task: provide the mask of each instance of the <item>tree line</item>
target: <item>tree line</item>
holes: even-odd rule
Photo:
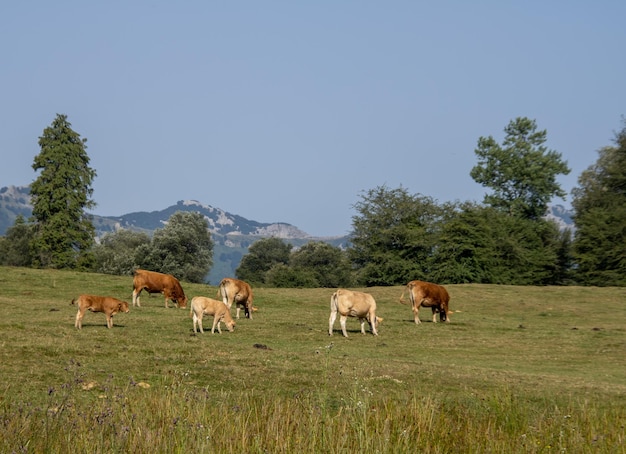
[[[349,246],[345,250],[316,240],[298,248],[277,238],[262,239],[251,245],[236,271],[236,276],[253,284],[280,287],[342,287],[404,284],[415,279],[446,283],[482,283],[528,285],[579,285],[626,286],[626,120],[610,145],[598,150],[598,160],[578,177],[578,186],[572,191],[575,230],[563,229],[544,217],[551,199],[566,196],[556,179],[571,172],[561,154],[546,147],[547,131],[538,129],[535,120],[517,117],[504,128],[505,138],[500,144],[491,136],[479,138],[474,152],[478,160],[469,175],[489,191],[481,203],[466,201],[440,203],[425,194],[412,194],[405,188],[376,187],[362,192],[354,206]],[[40,151],[31,167],[40,174],[31,185],[33,215],[29,220],[19,217],[0,241],[0,263],[5,265],[73,269],[125,275],[139,267],[170,273],[187,282],[203,282],[213,264],[213,244],[206,219],[198,213],[177,212],[153,236],[124,229],[108,234],[96,242],[95,230],[86,210],[94,207],[91,184],[97,173],[89,165],[85,139],[73,130],[65,115],[58,115],[39,139]]]

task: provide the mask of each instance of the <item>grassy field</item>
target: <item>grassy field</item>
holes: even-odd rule
[[[165,308],[162,296],[142,294],[142,307],[114,317],[114,329],[107,330],[104,314],[86,313],[81,332],[73,328],[76,309],[69,302],[81,293],[109,295],[131,302],[132,278],[70,272],[0,267],[0,452],[127,452],[138,453],[207,452],[606,452],[626,453],[626,288],[610,288],[450,285],[452,322],[432,324],[430,311],[421,310],[422,325],[414,325],[410,307],[397,303],[403,287],[380,287],[365,289],[377,299],[379,316],[384,318],[377,337],[360,334],[357,320],[348,320],[348,339],[342,337],[337,320],[333,337],[328,336],[329,302],[333,289],[255,289],[254,320],[239,319],[234,333],[210,334],[211,319],[205,319],[205,334],[194,335],[188,309]],[[216,296],[216,287],[183,283],[187,296]]]

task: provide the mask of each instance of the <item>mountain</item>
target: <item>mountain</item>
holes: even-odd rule
[[[260,223],[193,200],[179,202],[160,211],[144,212],[135,212],[119,216],[103,216],[93,215],[92,221],[96,230],[97,240],[104,235],[123,228],[152,234],[155,230],[163,227],[171,215],[178,211],[200,212],[207,220],[214,244],[214,264],[208,276],[208,282],[215,285],[224,277],[233,276],[242,258],[247,252],[250,245],[261,238],[276,237],[284,240],[297,248],[311,241],[324,241],[338,247],[346,247],[348,241],[346,236],[328,237],[314,237],[288,223]],[[9,186],[0,189],[0,235],[4,235],[7,229],[13,225],[16,217],[20,214],[27,219],[32,215],[32,209],[28,187]]]
[[[575,228],[573,217],[574,211],[561,205],[556,205],[552,205],[548,207],[548,212],[545,216],[545,218],[556,222],[561,230],[570,229],[574,232]]]
[[[0,235],[4,235],[7,229],[13,225],[18,215],[22,215],[26,220],[32,215],[32,207],[30,203],[30,192],[28,187],[9,186],[0,188]]]

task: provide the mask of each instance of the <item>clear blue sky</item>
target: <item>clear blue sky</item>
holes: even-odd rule
[[[501,143],[504,127],[515,117],[529,117],[548,132],[547,148],[560,152],[573,171],[558,180],[569,194],[581,172],[596,161],[598,148],[610,145],[626,111],[626,1],[616,1],[323,1],[35,1],[3,2],[0,8],[0,154],[0,186],[30,184],[37,176],[30,166],[39,150],[38,138],[58,113],[66,114],[74,130],[89,141],[87,151],[98,175],[93,184],[97,215],[158,210],[191,198],[259,222],[288,222],[313,235],[342,235],[350,232],[354,205],[366,190],[383,185],[429,196],[440,202],[459,200],[481,201],[486,190],[470,178],[478,137],[491,135]]]

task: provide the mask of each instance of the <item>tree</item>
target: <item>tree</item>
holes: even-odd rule
[[[414,279],[426,279],[431,256],[436,243],[436,221],[442,215],[441,210],[432,199],[418,195],[410,195],[405,188],[390,189],[385,186],[380,186],[365,192],[354,206],[358,214],[352,217],[353,230],[351,234],[351,245],[348,250],[350,260],[359,273],[358,280],[365,285],[394,285],[403,284]]]
[[[27,223],[22,215],[18,215],[15,220],[14,225],[8,229],[5,236],[0,238],[0,264],[11,266],[31,266],[33,262],[33,258],[30,248],[30,244],[33,238],[33,226]]]
[[[287,244],[279,238],[271,237],[273,238],[264,238],[259,240],[250,246],[247,253],[242,259],[236,271],[236,276],[240,279],[251,283],[262,284],[266,282],[266,272],[270,270],[275,264],[281,264],[288,265],[290,256],[290,252],[293,247],[291,244]]]
[[[471,170],[470,175],[477,183],[493,189],[493,193],[485,196],[485,203],[516,216],[532,219],[538,219],[545,215],[548,204],[554,195],[563,198],[566,194],[557,182],[556,177],[561,174],[567,175],[570,171],[566,162],[562,161],[560,153],[548,149],[544,146],[547,136],[547,131],[537,131],[536,121],[519,117],[510,122],[504,130],[506,134],[503,144],[499,145],[493,137],[480,137],[475,152],[478,158],[478,164]]]
[[[442,222],[438,245],[432,258],[431,277],[435,282],[460,283],[481,283],[527,285],[561,284],[567,282],[564,267],[569,266],[562,257],[564,244],[563,235],[554,221],[534,220],[515,217],[494,208],[469,203],[465,203],[453,210],[449,210]]]
[[[198,283],[203,283],[213,263],[213,248],[214,244],[208,228],[208,222],[203,215],[197,212],[191,212],[177,211],[169,218],[165,227],[154,232],[151,244],[147,245],[143,244],[136,248],[135,262],[142,268],[173,275],[180,280]]]
[[[122,229],[113,233],[107,233],[93,249],[94,259],[94,270],[101,273],[117,275],[131,275],[134,269],[139,267],[136,260],[137,256],[141,257],[141,254],[137,254],[137,249],[144,245],[149,247],[151,243],[151,237],[145,233],[137,232],[125,229]]]
[[[577,280],[583,284],[603,286],[617,285],[622,286],[626,285],[626,120],[623,120],[623,129],[615,135],[614,146],[608,146],[601,149],[597,161],[580,175],[578,182],[579,186],[573,190],[574,221],[576,226],[576,231],[573,243],[574,259],[577,265],[576,274]]]
[[[324,242],[318,241],[313,241],[304,245],[297,250],[291,253],[290,262],[290,268],[297,271],[301,274],[305,273],[314,279],[310,286],[326,288],[349,287],[353,284],[351,266],[346,253],[339,248]]]
[[[89,266],[91,259],[90,250],[94,241],[95,229],[85,210],[94,207],[95,203],[91,198],[93,191],[91,185],[96,173],[89,165],[90,159],[86,152],[86,140],[73,130],[65,115],[58,114],[50,126],[45,128],[39,140],[41,151],[35,158],[32,168],[41,172],[30,188],[35,230],[32,245],[35,255],[36,264],[43,267],[62,268],[84,268]]]

